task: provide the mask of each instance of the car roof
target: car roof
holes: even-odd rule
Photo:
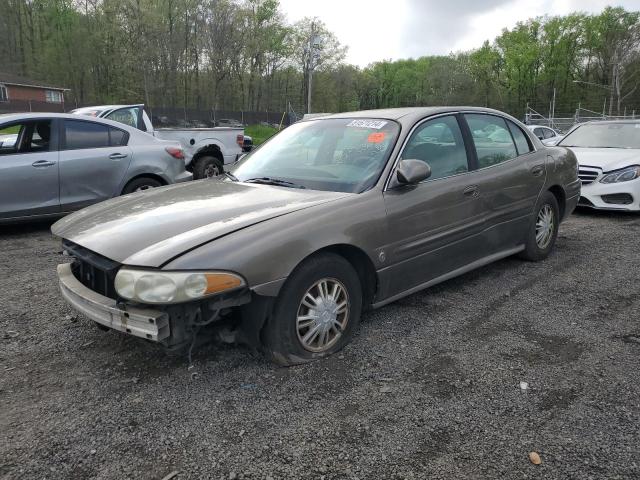
[[[129,107],[140,107],[145,105],[143,104],[124,104],[120,105],[101,105],[81,107],[74,109],[74,111],[87,110],[107,110],[124,108]]]
[[[42,112],[38,113],[22,113],[0,114],[0,123],[4,123],[20,121],[57,118],[58,119],[65,119],[96,122],[111,126],[128,131],[131,134],[145,133],[137,129],[122,123],[102,118],[75,114],[59,113],[51,113]]]
[[[452,112],[472,112],[496,114],[513,118],[503,112],[489,108],[465,106],[434,106],[432,107],[418,107],[396,108],[356,111],[339,113],[317,118],[301,121],[322,120],[337,118],[371,118],[392,120],[397,121],[403,124],[411,124],[422,118],[436,114]]]

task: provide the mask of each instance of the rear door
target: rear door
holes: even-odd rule
[[[546,155],[544,151],[537,152],[523,130],[513,122],[498,115],[470,113],[463,115],[469,129],[478,168],[476,174],[480,191],[480,197],[488,214],[487,219],[486,243],[490,253],[502,252],[522,244],[531,220],[535,205],[546,179]]]
[[[132,158],[132,150],[127,146],[129,135],[126,131],[89,120],[75,120],[64,119],[60,129],[61,142],[60,161],[60,202],[63,211],[75,210],[120,194],[121,187]]]
[[[485,256],[486,252],[482,239],[485,213],[482,209],[486,206],[479,197],[478,184],[469,153],[457,116],[452,114],[429,119],[418,125],[412,133],[401,154],[401,158],[422,160],[429,164],[433,173],[428,179],[417,185],[386,189],[384,196],[388,220],[389,243],[386,247],[389,268],[387,277],[391,284],[385,286],[391,296],[418,286],[473,262]]]
[[[0,218],[7,218],[59,213],[58,157],[57,144],[57,136],[54,119],[39,119],[0,125],[0,205]]]

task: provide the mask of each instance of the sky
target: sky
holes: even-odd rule
[[[280,0],[281,9],[291,23],[307,16],[320,18],[337,37],[342,44],[348,46],[347,62],[360,66],[385,59],[415,58],[426,55],[446,54],[480,47],[485,40],[492,40],[500,34],[503,28],[511,28],[518,22],[533,17],[548,15],[562,15],[576,11],[599,12],[607,5],[622,6],[629,10],[640,10],[640,0],[618,0],[613,2],[604,0],[314,0]]]

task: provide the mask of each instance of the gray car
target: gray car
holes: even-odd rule
[[[397,109],[339,114],[293,124],[240,161],[226,177],[196,182],[188,188],[177,186],[105,202],[62,219],[51,228],[75,261],[57,267],[62,294],[72,306],[103,326],[160,343],[171,350],[189,346],[202,326],[213,324],[224,325],[240,339],[261,350],[277,363],[289,365],[324,357],[344,347],[357,327],[363,309],[381,307],[402,297],[515,253],[531,261],[543,260],[553,248],[560,222],[574,210],[580,194],[576,157],[565,148],[547,148],[516,119],[489,109],[440,107]],[[504,135],[485,135],[502,130]]]
[[[79,118],[75,115],[38,113],[0,115],[0,223],[51,216],[58,216],[116,196],[163,185],[191,180],[193,175],[185,170],[183,151],[178,143],[161,141],[136,129],[108,120]]]

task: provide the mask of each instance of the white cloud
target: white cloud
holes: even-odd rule
[[[563,15],[576,11],[599,12],[612,2],[605,0],[375,0],[325,0],[314,2],[303,0],[280,0],[281,8],[290,21],[294,22],[306,16],[320,18],[337,36],[341,43],[349,47],[347,62],[362,66],[378,60],[404,58],[435,54],[446,54],[453,51],[467,50],[481,46],[484,40],[493,40],[505,28],[512,28],[518,22],[533,17],[548,15]],[[620,0],[616,2],[628,10],[639,9],[638,0]]]

